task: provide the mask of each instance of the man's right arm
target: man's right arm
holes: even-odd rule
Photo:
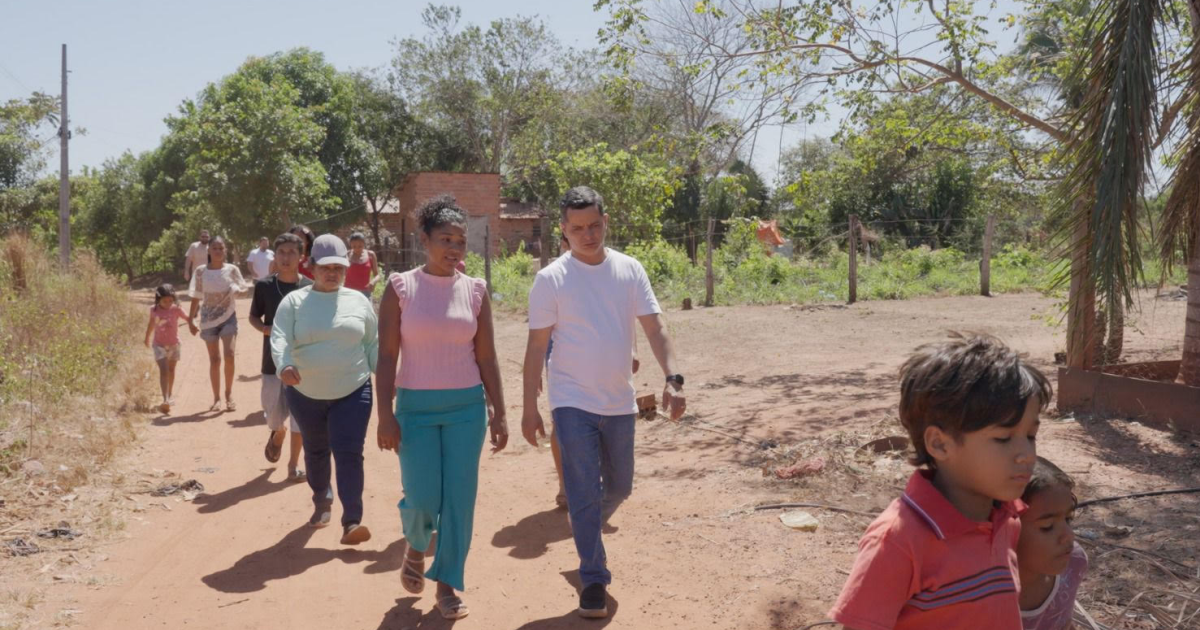
[[[538,436],[545,437],[544,423],[538,409],[538,400],[543,366],[553,326],[539,329],[530,329],[528,339],[523,369],[523,398],[522,433],[530,445],[538,446]]]
[[[271,331],[269,326],[265,325],[264,317],[265,313],[265,298],[263,294],[263,287],[256,283],[254,288],[254,292],[248,318],[251,326],[256,330],[265,336],[269,336]]]

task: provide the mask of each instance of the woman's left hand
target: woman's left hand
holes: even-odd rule
[[[501,451],[506,447],[508,439],[508,430],[505,409],[491,411],[491,416],[489,423],[490,441],[492,445],[492,454],[497,453]]]

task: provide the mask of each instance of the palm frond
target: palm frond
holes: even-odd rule
[[[1172,271],[1180,251],[1184,253],[1184,261],[1189,261],[1200,238],[1200,40],[1194,37],[1188,53],[1189,64],[1185,70],[1188,82],[1184,89],[1186,101],[1180,108],[1188,113],[1183,138],[1179,145],[1177,157],[1178,163],[1169,183],[1170,191],[1156,237],[1162,262],[1162,277],[1163,281]]]
[[[1160,77],[1158,38],[1164,8],[1161,0],[1103,0],[1096,5],[1091,26],[1092,58],[1077,78],[1087,89],[1081,107],[1069,118],[1070,139],[1062,154],[1068,172],[1061,185],[1058,204],[1053,213],[1059,241],[1066,245],[1074,259],[1086,264],[1086,272],[1107,312],[1132,303],[1132,287],[1141,274],[1137,219],[1143,190],[1148,178],[1157,114],[1156,88]],[[1068,279],[1069,270],[1063,269],[1058,282]]]

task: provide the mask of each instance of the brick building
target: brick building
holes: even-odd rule
[[[510,199],[502,199],[500,203],[498,233],[508,252],[515,252],[524,243],[526,251],[535,257],[540,255],[540,251],[543,211],[536,203],[528,203]]]

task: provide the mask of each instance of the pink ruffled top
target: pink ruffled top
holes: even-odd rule
[[[469,388],[482,384],[475,353],[475,339],[478,317],[486,292],[486,281],[457,272],[452,276],[433,276],[419,268],[403,273],[394,273],[388,278],[398,298],[401,315],[401,357],[396,382],[398,388],[420,390]]]

